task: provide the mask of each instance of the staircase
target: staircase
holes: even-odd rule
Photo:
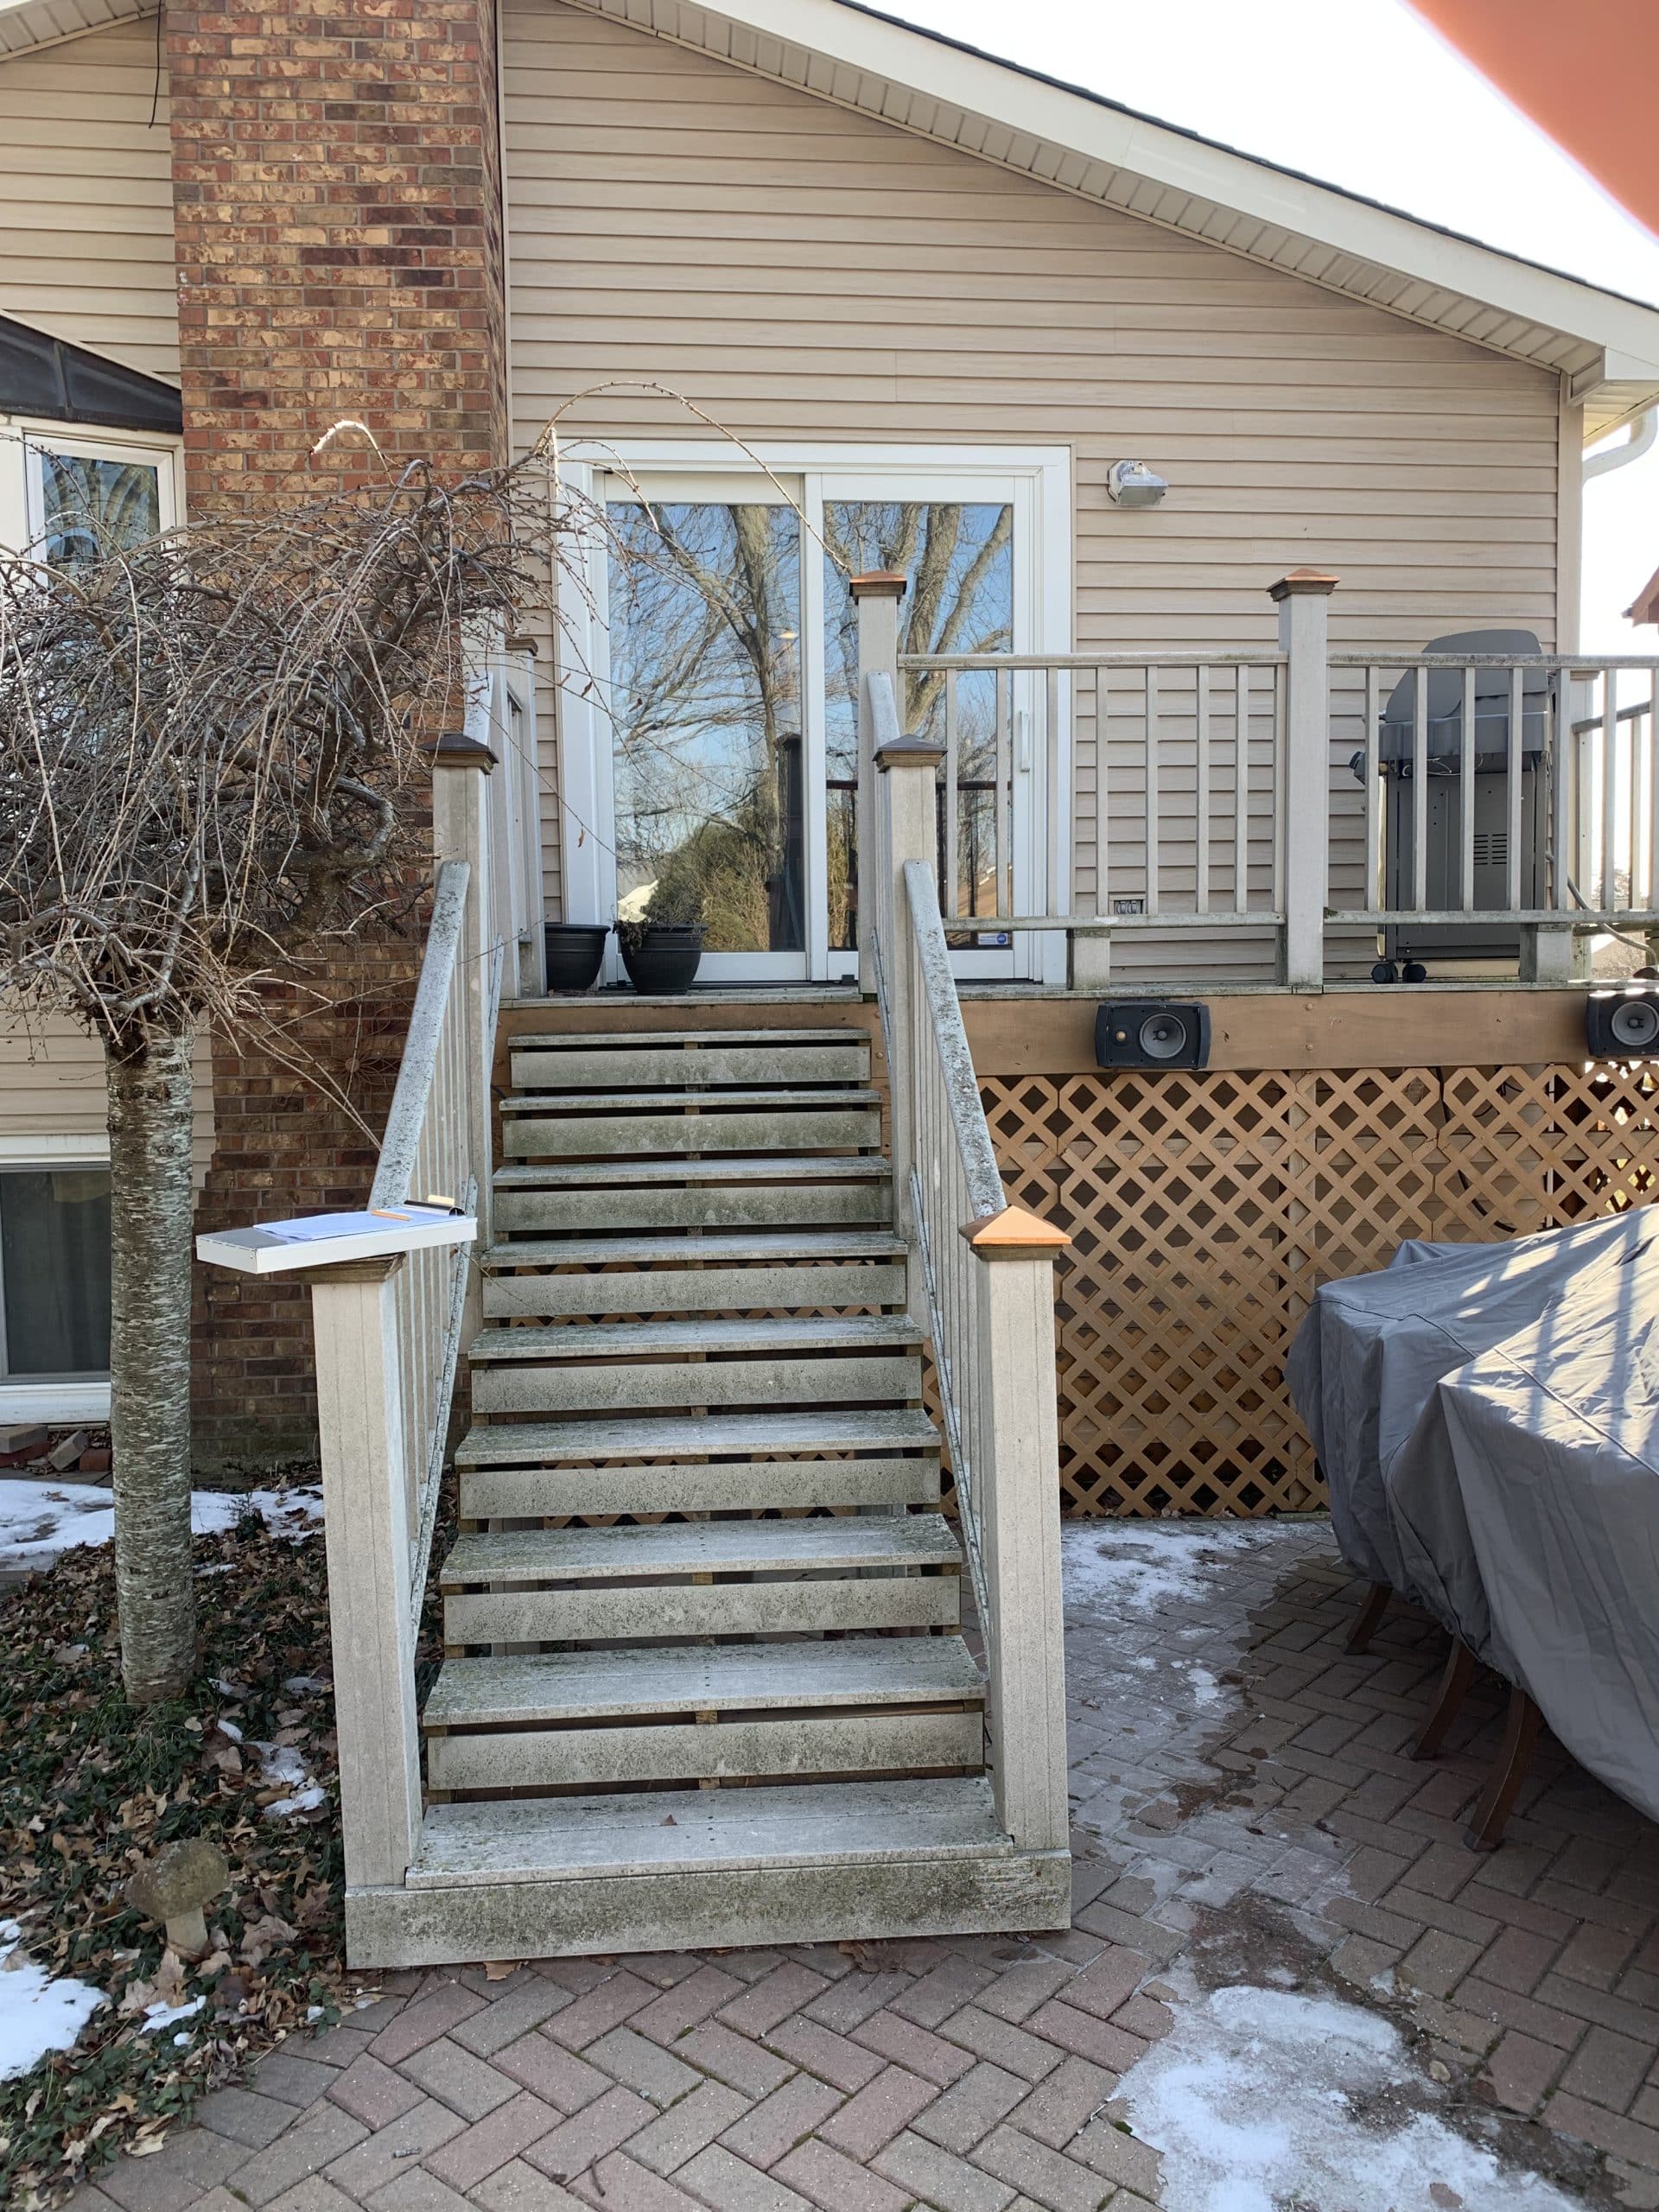
[[[524,1034],[512,1039],[479,1330],[467,1348],[474,1423],[458,1447],[461,1531],[441,1569],[445,1659],[423,1711],[427,1799],[416,1852],[402,1887],[360,1888],[348,1900],[353,1955],[384,1965],[1051,1926],[1067,1919],[1065,1853],[1017,1847],[1000,1821],[985,1762],[985,1683],[962,1634],[962,1554],[940,1504],[940,1436],[921,1405],[923,1336],[912,1302],[915,1264],[897,1232],[868,1033],[858,1027]]]

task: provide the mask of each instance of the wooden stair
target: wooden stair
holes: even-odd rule
[[[1069,1917],[1065,1854],[1017,1849],[1000,1824],[984,1765],[984,1681],[961,1633],[962,1554],[940,1505],[940,1437],[922,1407],[923,1332],[912,1318],[865,1034],[807,1028],[525,1035],[513,1040],[478,1330],[468,1349],[474,1425],[457,1449],[461,1530],[441,1570],[446,1658],[423,1707],[428,1800],[417,1856],[403,1886],[351,1894],[353,1953],[389,1966],[680,1947],[1058,1927]]]

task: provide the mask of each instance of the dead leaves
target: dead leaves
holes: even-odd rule
[[[174,1705],[133,1709],[122,1696],[115,1643],[112,1563],[107,1549],[77,1551],[0,1602],[0,1916],[22,1924],[21,1948],[54,1975],[71,1974],[109,1994],[74,2046],[0,2088],[0,2202],[22,2212],[53,2203],[119,2149],[141,2158],[160,2149],[202,2093],[289,2035],[335,2016],[346,1993],[334,1732],[323,1546],[286,1544],[250,1522],[196,1542],[197,1563],[221,1569],[201,1580],[201,1677],[196,1695]],[[229,1890],[209,1908],[209,1952],[197,1962],[182,1961],[124,1901],[124,1885],[139,1864],[187,1835],[211,1839],[232,1867]],[[273,1810],[302,1796],[306,1805],[272,1819]]]

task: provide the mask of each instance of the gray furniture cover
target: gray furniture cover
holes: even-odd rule
[[[1546,1311],[1438,1382],[1413,1430],[1383,1468],[1400,1555],[1407,1577],[1432,1611],[1483,1659],[1532,1694],[1558,1740],[1589,1770],[1647,1815],[1659,1820],[1659,1239],[1649,1235],[1604,1250],[1597,1263],[1574,1271]]]
[[[1424,1597],[1402,1553],[1391,1520],[1383,1465],[1408,1436],[1440,1378],[1533,1323],[1585,1266],[1659,1232],[1659,1216],[1643,1210],[1497,1244],[1443,1247],[1374,1274],[1325,1285],[1292,1343],[1286,1380],[1329,1483],[1333,1527],[1343,1557],[1355,1572],[1410,1597]]]

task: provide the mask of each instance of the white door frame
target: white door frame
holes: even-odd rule
[[[591,499],[597,478],[616,473],[684,478],[688,499],[705,483],[711,495],[729,498],[732,477],[772,472],[804,505],[801,584],[803,734],[806,742],[806,978],[820,982],[851,969],[855,956],[831,954],[827,939],[823,561],[810,556],[826,499],[1005,500],[1014,507],[1014,652],[1062,654],[1071,651],[1073,622],[1071,454],[1069,447],[753,442],[739,450],[722,440],[577,440],[560,455],[560,473],[577,497]],[[608,922],[615,913],[611,727],[602,702],[609,677],[606,563],[602,542],[590,541],[564,594],[555,646],[559,654],[561,830],[566,918]],[[1043,880],[1047,805],[1068,811],[1071,780],[1069,715],[1059,730],[1058,793],[1045,791],[1049,749],[1041,728],[1046,690],[1039,677],[1015,679],[1014,777],[1030,779],[1013,855],[1017,899],[1031,896]],[[966,954],[961,965],[1064,983],[1065,946],[1049,935],[1017,939],[1012,954]],[[732,980],[791,956],[706,955],[702,972],[709,981]],[[1045,899],[1048,912],[1069,912],[1069,866]],[[1059,823],[1059,851],[1071,852],[1070,818]],[[619,975],[613,951],[607,956],[607,981]]]

